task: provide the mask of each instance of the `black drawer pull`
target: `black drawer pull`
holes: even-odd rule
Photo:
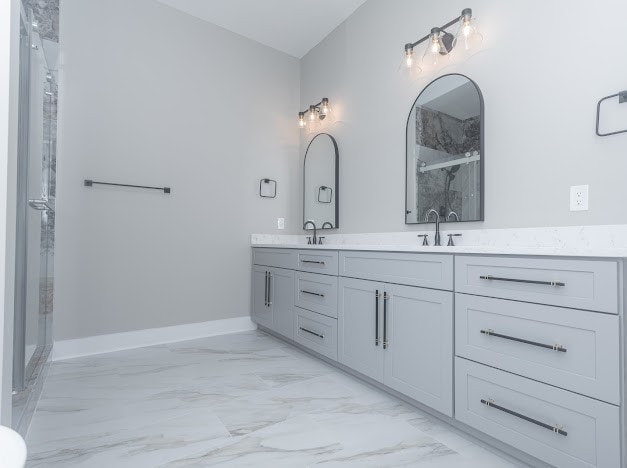
[[[387,337],[387,306],[390,296],[384,290],[383,299],[383,303],[384,307],[383,314],[383,348],[385,351],[389,345],[389,343]]]
[[[532,423],[539,426],[552,431],[553,432],[560,435],[567,436],[568,433],[558,426],[553,426],[521,414],[503,407],[496,404],[491,400],[487,400],[481,399],[481,403],[489,407],[497,409],[511,415]]]
[[[375,292],[375,346],[379,346],[379,300],[380,296],[378,288]]]
[[[539,281],[533,280],[515,279],[509,278],[497,277],[490,275],[482,275],[479,279],[496,281],[513,282],[531,284],[535,284],[553,286],[558,286],[562,287],[565,286],[565,283],[557,281]]]
[[[301,263],[306,263],[322,265],[324,266],[326,262],[322,261],[305,260],[301,260]]]
[[[318,337],[322,339],[324,339],[324,335],[320,334],[317,333],[302,327],[298,327],[301,328],[299,329],[305,332]]]
[[[317,296],[323,298],[325,297],[324,294],[312,292],[304,290],[302,290],[299,292],[306,294]]]
[[[268,293],[269,277],[269,272],[266,271],[265,274],[265,288],[264,295],[265,293],[264,300],[264,304],[267,308],[269,305]]]
[[[497,333],[490,329],[484,330],[480,330],[481,333],[489,336],[493,336],[504,339],[522,343],[543,348],[566,353],[567,349],[558,344],[551,345],[532,341],[514,337]]]
[[[271,272],[268,272],[268,307],[272,306],[272,281],[273,277]]]

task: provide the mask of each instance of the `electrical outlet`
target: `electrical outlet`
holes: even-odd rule
[[[281,230],[285,229],[285,218],[278,218],[277,221],[277,227],[280,231]]]
[[[589,185],[582,185],[580,186],[571,186],[570,191],[570,211],[584,211],[588,210],[589,200]]]

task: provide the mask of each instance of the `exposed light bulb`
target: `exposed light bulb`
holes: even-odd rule
[[[408,42],[405,46],[403,58],[399,67],[399,72],[404,75],[411,80],[416,79],[422,70],[418,64],[418,60],[415,59],[414,54],[414,50],[412,44]]]
[[[410,48],[405,50],[405,63],[407,68],[411,68],[412,67],[414,62],[413,55],[413,48]]]
[[[472,32],[472,28],[470,24],[470,20],[465,18],[464,17],[463,22],[462,32],[465,37],[468,37]]]
[[[315,107],[316,106],[310,105],[309,109],[309,113],[308,118],[310,122],[314,122],[316,120],[317,114],[318,113]]]
[[[304,112],[299,112],[299,121],[298,119],[299,128],[303,129],[304,128],[306,127],[306,123],[304,117]]]
[[[438,53],[439,55],[440,51],[440,47],[439,40],[437,37],[433,37],[430,49],[431,47],[431,53],[433,54]]]
[[[448,51],[442,40],[440,28],[432,28],[430,36],[430,41],[425,50],[422,60],[423,65],[432,70],[437,68],[448,60]]]
[[[475,52],[480,48],[483,38],[479,32],[476,24],[476,20],[473,18],[471,9],[464,9],[460,17],[459,28],[457,33],[453,42],[453,52],[457,55],[470,55]]]
[[[322,98],[320,110],[320,118],[322,119],[327,116],[330,112],[331,111],[329,103],[328,98]]]

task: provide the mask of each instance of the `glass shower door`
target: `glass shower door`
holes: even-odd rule
[[[18,190],[17,213],[15,314],[13,378],[14,399],[13,404],[13,427],[23,433],[27,427],[34,404],[33,391],[48,358],[52,340],[51,331],[54,229],[54,166],[56,147],[56,86],[53,73],[48,69],[41,40],[31,15],[22,15],[20,57],[19,133],[17,186]]]

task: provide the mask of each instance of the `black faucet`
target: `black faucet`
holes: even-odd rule
[[[303,229],[306,230],[308,224],[311,224],[313,227],[313,232],[314,230],[313,237],[313,245],[317,245],[318,244],[317,235],[317,229],[315,224],[313,221],[309,220],[310,221],[306,221],[303,226]]]
[[[434,246],[441,246],[440,235],[440,216],[437,210],[433,209],[429,209],[431,210],[428,210],[424,218],[425,222],[428,222],[431,214],[434,213],[436,216],[436,222],[435,220],[436,228],[435,235]]]

